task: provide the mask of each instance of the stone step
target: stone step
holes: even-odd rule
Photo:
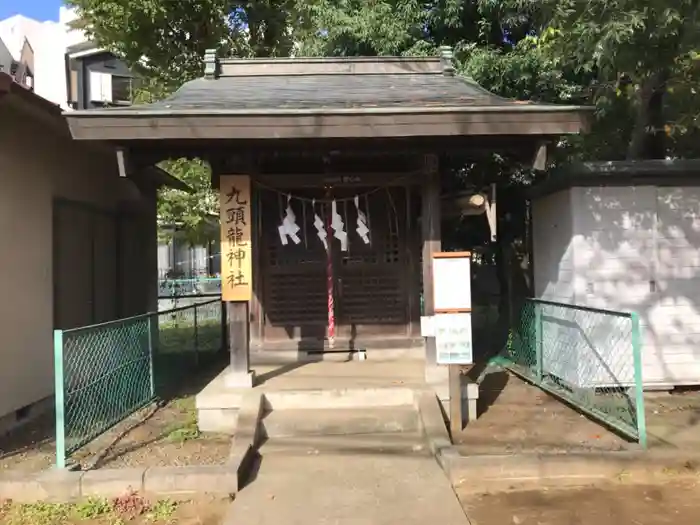
[[[417,432],[419,428],[419,415],[416,409],[411,405],[383,407],[344,408],[338,409],[299,409],[273,410],[266,415],[262,421],[264,435],[270,438],[304,436],[343,435],[386,433]]]
[[[276,390],[265,391],[265,399],[267,408],[273,410],[314,409],[326,409],[383,408],[412,405],[414,401],[414,389],[401,386],[377,388],[371,381],[366,385],[362,385],[362,380],[358,378],[356,388],[335,388],[333,384],[328,384],[321,387],[311,387],[308,380],[306,381],[301,376],[298,389]]]
[[[306,436],[271,438],[264,442],[259,450],[264,462],[266,456],[281,454],[285,455],[300,456],[326,455],[330,454],[341,455],[373,454],[404,455],[429,455],[430,452],[421,433],[416,431],[415,432],[389,433],[381,433],[342,435]]]

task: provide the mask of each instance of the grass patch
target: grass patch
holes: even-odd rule
[[[95,519],[112,514],[114,511],[114,507],[113,503],[105,499],[99,498],[88,498],[86,501],[76,504],[74,510],[74,514],[79,518],[83,520]]]
[[[177,503],[171,500],[165,499],[156,502],[147,513],[146,516],[147,521],[158,523],[171,523],[172,518],[177,508]]]
[[[64,522],[69,518],[72,509],[70,505],[62,504],[38,503],[28,504],[10,505],[5,512],[3,518],[3,523],[9,525],[56,525]]]
[[[175,523],[173,519],[179,503],[167,499],[159,500],[151,503],[135,492],[111,500],[100,498],[92,498],[73,504],[38,503],[26,504],[14,504],[10,502],[0,502],[0,525],[76,525],[87,522],[91,525],[125,525],[129,523],[146,523],[156,525],[168,525]]]
[[[167,427],[164,434],[165,440],[172,442],[181,443],[198,438],[200,434],[197,424],[197,414],[194,396],[189,396],[177,399],[172,402],[172,407],[180,412],[181,419]]]

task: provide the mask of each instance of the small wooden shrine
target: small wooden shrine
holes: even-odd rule
[[[115,109],[70,112],[67,116],[75,139],[107,141],[118,147],[125,173],[169,158],[200,157],[212,165],[213,185],[221,190],[222,270],[224,300],[228,301],[233,372],[248,372],[248,348],[260,352],[271,350],[315,351],[365,349],[369,352],[411,351],[435,363],[434,347],[420,335],[421,293],[426,315],[433,312],[431,254],[440,251],[441,159],[453,152],[507,151],[531,161],[548,141],[555,141],[563,134],[579,133],[586,125],[589,108],[530,103],[503,99],[454,74],[451,49],[443,48],[437,58],[369,57],[266,59],[218,59],[214,50],[206,55],[204,77],[185,84],[166,101]]]

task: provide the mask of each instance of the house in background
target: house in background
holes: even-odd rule
[[[65,55],[67,103],[71,109],[88,109],[115,106],[130,106],[138,84],[138,77],[130,71],[126,64],[112,53],[100,48],[90,41],[83,41],[67,48]]]
[[[14,58],[9,50],[2,40],[0,38],[0,72],[11,73],[11,69],[15,63]]]
[[[13,54],[0,37],[0,72],[7,73],[18,83],[30,90],[33,90],[34,84],[34,53],[32,48],[28,41],[24,39],[17,53]]]
[[[73,28],[73,22],[77,19],[76,10],[61,6],[58,22],[47,21],[42,22],[19,15],[0,21],[0,39],[6,39],[8,68],[12,66],[11,60],[19,64],[27,63],[28,68],[18,71],[18,76],[28,72],[28,85],[35,88],[37,94],[66,110],[77,110],[108,107],[130,106],[138,85],[138,76],[129,69],[125,63],[112,53],[89,40],[83,31]],[[163,278],[168,275],[175,275],[191,278],[198,276],[215,275],[218,271],[218,251],[216,241],[205,245],[192,246],[176,237],[170,242],[158,244],[158,275]],[[21,60],[26,52],[31,51],[31,60]],[[0,65],[3,60],[3,51],[0,47]],[[34,83],[34,69],[37,75]]]
[[[163,184],[187,190],[185,185],[155,167],[120,177],[115,149],[102,144],[73,141],[61,109],[18,83],[8,73],[0,73],[0,173],[3,189],[0,193],[0,225],[14,237],[12,250],[0,250],[0,288],[11,303],[0,318],[0,329],[5,334],[0,350],[0,431],[21,422],[46,405],[53,393],[53,330],[74,328],[155,310],[157,306],[157,249],[156,192]]]

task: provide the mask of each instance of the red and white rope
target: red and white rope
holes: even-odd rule
[[[328,307],[328,336],[329,346],[331,349],[334,347],[335,329],[334,300],[333,294],[334,292],[334,283],[332,257],[331,247],[332,239],[330,232],[331,228],[331,219],[329,214],[328,216],[326,232],[327,232],[328,245],[327,254],[327,285]]]

